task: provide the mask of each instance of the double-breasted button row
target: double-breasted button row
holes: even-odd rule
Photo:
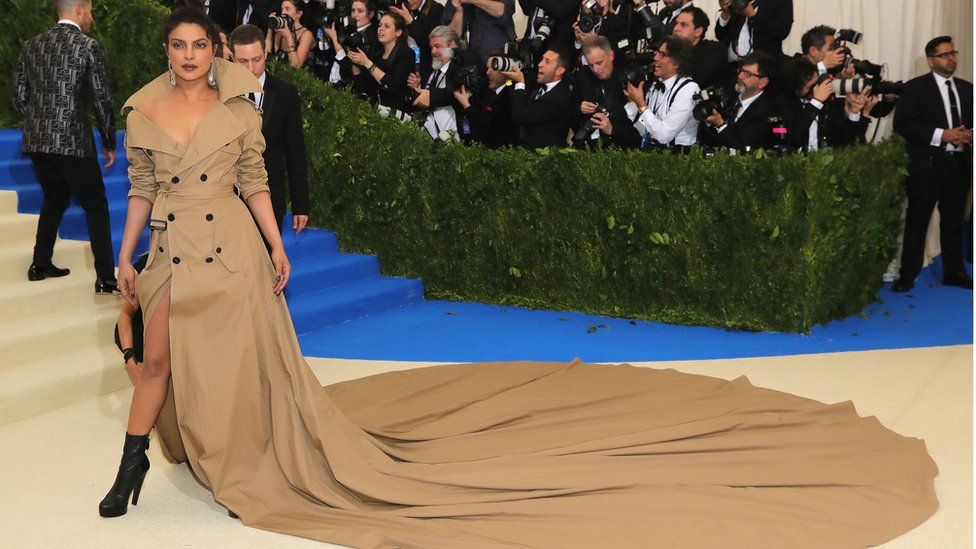
[[[170,221],[175,221],[175,215],[171,213],[170,213],[167,218]]]
[[[208,263],[212,263],[214,261],[213,257],[207,257],[205,261]]]
[[[207,181],[208,176],[206,175],[208,174],[204,173],[200,175],[200,180],[204,182]]]
[[[179,264],[181,261],[182,260],[178,257],[173,257],[172,262],[175,264]]]
[[[212,221],[214,218],[213,214],[209,213],[206,216],[206,220],[208,221]]]
[[[177,176],[173,176],[171,180],[172,183],[177,184],[180,182],[180,178]]]

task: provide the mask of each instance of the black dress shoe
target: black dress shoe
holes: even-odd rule
[[[892,287],[893,292],[898,293],[902,293],[907,292],[914,288],[914,282],[910,280],[906,279],[900,279],[895,281]]]
[[[238,519],[239,517],[232,511],[228,509],[228,516],[231,518]]]
[[[120,293],[119,287],[116,279],[97,279],[95,283],[95,293],[101,295],[111,295],[116,293]]]
[[[944,277],[943,284],[949,286],[954,286],[969,289],[973,289],[973,280],[967,274],[963,273],[958,275]]]
[[[29,281],[38,281],[43,279],[67,276],[70,272],[68,268],[62,269],[51,264],[45,267],[39,267],[32,263],[28,270],[28,277]]]

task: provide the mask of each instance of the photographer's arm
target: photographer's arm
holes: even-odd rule
[[[893,121],[895,131],[909,141],[917,145],[926,146],[938,146],[942,141],[941,137],[944,130],[934,125],[931,118],[926,118],[922,106],[923,102],[918,92],[916,86],[908,85],[900,97]]]
[[[554,17],[558,21],[563,21],[567,22],[575,19],[579,9],[578,3],[562,0],[537,0],[537,5],[543,9],[547,15]]]
[[[463,11],[460,0],[449,0],[445,5],[441,19],[443,24],[450,26],[460,37],[462,35],[463,17]]]
[[[471,4],[484,12],[490,16],[497,19],[508,13],[510,17],[514,10],[514,0],[508,0],[506,2],[495,0],[460,0],[465,4]]]
[[[752,28],[757,32],[769,37],[779,40],[784,40],[789,36],[794,20],[793,0],[786,0],[776,3],[763,5],[762,9],[756,9],[756,14],[751,19]]]

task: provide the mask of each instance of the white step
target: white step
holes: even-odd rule
[[[60,308],[23,320],[17,319],[0,323],[0,357],[4,358],[0,365],[0,373],[50,357],[61,356],[86,348],[96,347],[114,342],[114,327],[120,311],[121,299],[115,296],[100,296],[100,304],[70,308]]]
[[[79,273],[73,272],[66,277],[52,278],[39,281],[27,281],[26,270],[16,281],[0,284],[0,324],[15,320],[27,322],[33,317],[51,312],[85,306],[89,308],[119,300],[116,296],[94,295],[94,277],[85,272]]]
[[[53,352],[43,360],[24,365],[17,368],[0,370],[0,425],[56,409],[128,387],[131,383],[124,368],[120,354],[113,344],[97,346],[90,344],[73,353]]]
[[[0,286],[13,282],[27,279],[27,271],[32,261],[34,241],[30,238],[7,242],[0,245]],[[54,247],[53,264],[59,267],[72,269],[70,276],[84,277],[90,279],[93,285],[96,277],[93,265],[93,256],[88,242],[58,239]]]
[[[27,241],[33,241],[36,234],[37,224],[39,216],[34,214],[19,214],[15,212],[0,213],[0,235],[3,235],[3,239],[5,243]]]
[[[18,197],[16,191],[4,190],[0,190],[0,214],[13,213],[17,212]]]

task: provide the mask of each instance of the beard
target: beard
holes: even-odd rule
[[[431,66],[434,71],[440,70],[446,63],[445,61],[435,58],[432,61]]]

